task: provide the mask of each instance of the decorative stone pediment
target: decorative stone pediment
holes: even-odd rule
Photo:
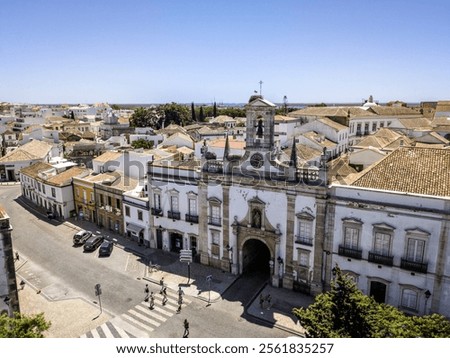
[[[239,222],[236,217],[234,225],[251,229],[257,234],[265,231],[270,232],[275,232],[279,231],[272,225],[267,217],[266,212],[266,203],[256,196],[252,198],[247,201],[248,205],[248,209],[246,214],[244,218]]]
[[[312,221],[316,218],[310,213],[305,211],[303,211],[296,214],[296,216],[297,218],[303,220]]]
[[[396,228],[388,224],[384,223],[375,223],[377,224],[373,224],[373,226],[375,229],[379,229],[392,231]]]
[[[347,218],[343,218],[342,220],[344,223],[351,224],[361,225],[363,224],[362,220],[358,219],[359,218],[349,217],[345,217]]]
[[[407,229],[405,230],[408,235],[421,236],[428,236],[432,235],[428,232],[422,229],[416,227],[416,228]]]
[[[210,204],[215,205],[221,205],[222,203],[223,202],[219,199],[215,197],[211,197],[207,199]]]

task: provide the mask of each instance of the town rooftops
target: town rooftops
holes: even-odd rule
[[[434,196],[445,197],[450,197],[450,149],[425,148],[413,147],[401,147],[366,169],[360,173],[356,177],[349,185],[353,186],[405,193],[411,193]]]
[[[108,151],[95,158],[94,157],[94,161],[104,163],[115,160],[121,157],[123,154],[122,152],[114,151]]]
[[[10,152],[1,158],[0,159],[0,163],[13,162],[20,161],[33,160],[37,160],[44,159],[48,154],[52,148],[52,145],[42,141],[37,140],[33,140],[29,142]]]

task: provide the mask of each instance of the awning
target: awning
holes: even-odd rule
[[[144,227],[142,227],[133,223],[127,223],[126,231],[135,232],[133,233],[137,234],[144,230]]]

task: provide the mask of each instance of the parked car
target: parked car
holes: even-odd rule
[[[99,251],[99,256],[109,256],[112,252],[114,246],[112,241],[105,240],[100,246]]]
[[[104,241],[104,237],[102,236],[95,236],[91,237],[85,242],[84,247],[84,251],[95,251],[103,242]]]
[[[73,240],[73,244],[77,246],[80,245],[84,244],[92,235],[92,232],[90,231],[85,230],[81,230],[74,235]]]

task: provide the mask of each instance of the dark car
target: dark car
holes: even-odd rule
[[[100,246],[99,251],[99,256],[109,256],[112,252],[114,246],[112,241],[105,240]]]
[[[85,242],[84,247],[84,251],[95,251],[103,242],[104,241],[104,237],[102,236],[95,236],[91,237]]]
[[[81,245],[85,243],[92,235],[92,232],[90,231],[85,230],[81,230],[74,235],[73,240],[73,244],[76,245]]]

